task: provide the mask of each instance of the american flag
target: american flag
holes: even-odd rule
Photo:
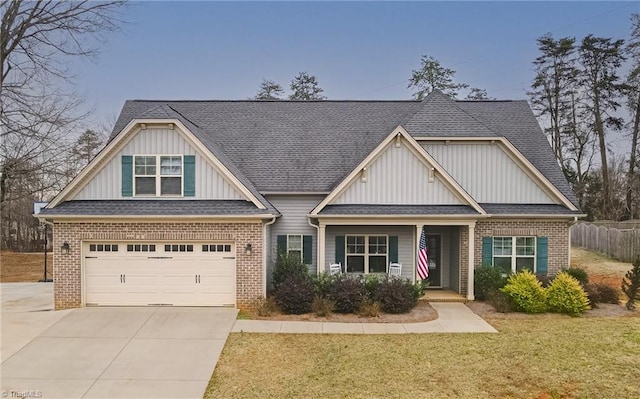
[[[425,233],[423,227],[420,239],[418,253],[417,271],[418,277],[422,280],[428,279],[428,264],[426,240]]]

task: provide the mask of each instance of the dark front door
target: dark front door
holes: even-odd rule
[[[442,283],[441,278],[442,265],[441,250],[441,235],[428,235],[427,233],[426,238],[427,251],[429,274],[428,279],[430,287],[441,287]]]

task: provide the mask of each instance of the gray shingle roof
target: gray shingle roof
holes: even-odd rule
[[[131,200],[76,200],[64,202],[51,209],[43,209],[40,214],[44,216],[69,215],[108,216],[152,216],[156,215],[160,216],[209,215],[216,216],[253,215],[268,214],[272,212],[259,209],[251,202],[240,200],[145,200],[133,199]]]
[[[413,136],[504,136],[573,203],[577,202],[531,110],[525,101],[453,101],[441,93],[433,92],[423,101],[169,101],[130,100],[126,102],[114,129],[114,136],[135,118],[163,117],[167,106],[201,132],[197,135],[232,171],[237,172],[253,191],[258,192],[329,192],[396,127],[402,124]]]
[[[504,214],[502,215],[510,214],[514,215],[518,214],[543,215],[578,215],[582,213],[578,211],[572,211],[565,207],[566,206],[551,204],[491,204],[481,203],[480,205],[488,214]]]
[[[367,205],[355,205],[347,204],[345,205],[328,205],[319,213],[322,215],[454,215],[479,215],[471,206],[462,205]]]

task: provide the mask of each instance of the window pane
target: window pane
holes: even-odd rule
[[[231,252],[231,245],[224,245],[224,251],[227,252]]]
[[[155,175],[156,171],[156,161],[155,156],[135,156],[135,171],[136,175]]]
[[[501,270],[503,273],[507,274],[511,273],[511,258],[509,257],[494,257],[494,267]]]
[[[526,269],[532,272],[534,271],[534,258],[516,258],[516,272],[519,272]]]
[[[161,177],[161,195],[181,195],[181,178],[167,177]]]
[[[297,250],[301,251],[302,249],[302,239],[300,235],[289,235],[288,238],[288,246],[290,250]]]
[[[364,256],[347,256],[347,272],[356,273],[364,273]]]
[[[91,244],[90,247],[90,251],[96,251],[96,246],[95,244]]]
[[[161,175],[182,175],[182,158],[178,156],[168,156],[166,157],[161,157],[160,163],[161,171]]]
[[[369,259],[369,273],[386,273],[387,271],[387,260],[386,256],[370,256]]]
[[[118,250],[118,245],[112,245],[111,248],[112,252],[117,252]]]
[[[155,178],[151,177],[137,177],[135,180],[135,189],[136,195],[155,195],[156,193]]]
[[[494,237],[494,255],[511,255],[512,251],[512,237]]]

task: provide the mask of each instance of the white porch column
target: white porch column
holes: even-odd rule
[[[320,222],[317,232],[318,233],[317,242],[317,275],[319,275],[326,269],[325,258],[325,238],[326,226]]]
[[[468,274],[467,297],[468,300],[474,300],[474,271],[475,233],[475,222],[468,225],[469,232],[468,230]]]

